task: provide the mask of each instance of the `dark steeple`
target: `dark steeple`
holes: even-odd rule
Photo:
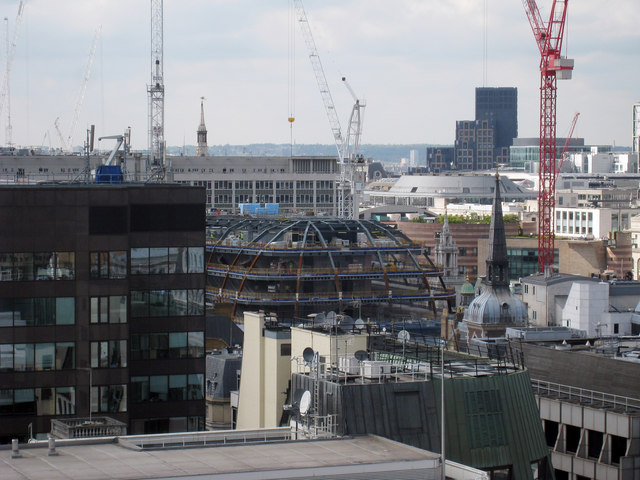
[[[495,173],[495,187],[491,221],[489,233],[489,239],[486,275],[485,284],[495,287],[500,286],[508,286],[509,282],[509,269],[507,253],[505,229],[501,204],[500,185],[499,174]]]

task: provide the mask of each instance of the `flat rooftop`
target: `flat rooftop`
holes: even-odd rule
[[[21,458],[11,458],[11,449],[0,450],[0,477],[4,480],[46,480],[149,479],[189,478],[208,479],[301,479],[305,478],[364,479],[400,478],[405,479],[439,479],[439,456],[440,455],[372,435],[324,440],[288,441],[185,448],[144,449],[132,448],[134,437],[106,438],[99,442],[84,441],[56,442],[57,456],[48,456],[47,442],[20,446]],[[482,473],[477,470],[447,462],[447,478],[464,478],[471,473]]]

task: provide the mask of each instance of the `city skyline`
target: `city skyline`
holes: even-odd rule
[[[454,142],[456,120],[474,119],[475,87],[518,87],[519,137],[538,136],[539,54],[521,2],[487,1],[487,53],[486,84],[483,66],[484,2],[461,0],[442,3],[407,0],[390,4],[381,0],[306,0],[304,5],[344,133],[353,101],[339,77],[346,76],[354,90],[367,101],[362,142],[369,144],[419,143],[450,144]],[[191,0],[179,3],[164,1],[165,138],[168,145],[195,144],[201,96],[205,97],[205,114],[209,145],[265,143],[331,144],[333,139],[299,25],[291,25],[290,0],[272,2]],[[14,144],[60,146],[53,122],[59,117],[63,136],[69,133],[96,28],[102,28],[83,104],[73,136],[74,146],[82,143],[86,126],[96,124],[96,136],[120,134],[131,125],[133,149],[147,149],[148,103],[146,87],[150,80],[150,2],[56,0],[26,0],[11,73],[11,113]],[[587,144],[631,144],[631,105],[640,99],[634,80],[640,75],[639,32],[634,24],[640,7],[634,0],[617,0],[604,15],[600,14],[609,2],[585,1],[568,5],[567,56],[575,59],[574,80],[559,82],[557,136],[565,136],[575,111],[582,113],[573,135],[584,138]],[[0,13],[9,19],[9,35],[12,40],[19,0],[1,0]],[[295,27],[295,84],[289,83],[289,36]],[[7,107],[0,114],[0,137],[5,145]],[[543,18],[548,18],[549,1],[538,1]],[[295,109],[288,103],[289,91],[295,88]],[[291,132],[287,118],[292,111],[296,118]],[[4,54],[0,60],[4,77]]]

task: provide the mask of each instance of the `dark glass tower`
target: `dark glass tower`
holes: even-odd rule
[[[517,116],[517,88],[513,87],[478,87],[476,90],[475,120],[481,120],[487,119],[495,121],[495,146],[497,150],[511,146],[514,138],[517,138],[518,133]]]

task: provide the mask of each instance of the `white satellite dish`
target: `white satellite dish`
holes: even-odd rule
[[[318,313],[313,319],[313,325],[323,325],[325,322],[325,314],[323,313]]]
[[[404,329],[399,332],[397,337],[399,341],[405,342],[410,340],[410,336],[409,332]]]
[[[306,415],[308,412],[311,406],[311,395],[310,391],[306,390],[302,395],[301,400],[300,398],[299,410],[302,415]]]
[[[355,322],[355,326],[358,330],[362,330],[365,326],[365,323],[363,319],[362,318],[358,318]]]

